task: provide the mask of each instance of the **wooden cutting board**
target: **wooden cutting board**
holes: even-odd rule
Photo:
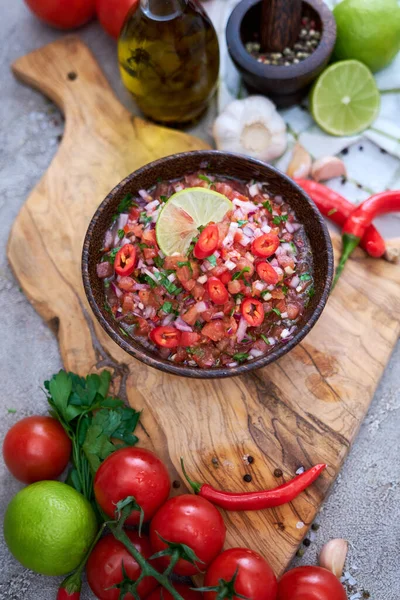
[[[28,298],[45,320],[57,331],[65,368],[82,374],[107,367],[116,373],[116,391],[125,394],[134,408],[143,410],[140,444],[153,448],[168,464],[173,478],[179,482],[179,456],[184,456],[188,472],[195,479],[229,490],[250,490],[273,487],[294,476],[296,469],[325,461],[329,468],[313,487],[290,504],[261,512],[224,514],[228,528],[227,545],[247,546],[264,554],[278,575],[286,568],[337,475],[367,411],[377,385],[400,332],[400,269],[383,261],[368,259],[362,251],[355,254],[315,328],[297,348],[273,365],[249,375],[220,381],[191,380],[163,374],[134,360],[112,342],[94,320],[84,294],[80,270],[82,242],[91,216],[108,191],[130,172],[155,158],[182,151],[207,147],[200,139],[150,124],[133,116],[118,102],[89,50],[76,37],[68,37],[19,59],[12,67],[16,77],[42,91],[60,106],[66,115],[65,137],[50,167],[31,193],[16,220],[9,239],[8,256],[13,269]],[[245,464],[245,455],[255,457],[252,465]],[[251,473],[253,481],[245,484],[243,475]],[[280,469],[284,476],[274,476],[275,469]]]

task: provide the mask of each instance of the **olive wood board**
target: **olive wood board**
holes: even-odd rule
[[[83,375],[107,367],[115,373],[115,393],[125,394],[132,406],[143,411],[139,443],[156,451],[168,465],[173,480],[180,481],[180,493],[186,488],[180,478],[179,458],[183,456],[192,479],[207,482],[221,489],[248,491],[274,487],[293,477],[297,469],[325,461],[329,467],[318,481],[290,504],[260,512],[223,513],[227,527],[227,546],[247,546],[263,554],[279,575],[286,568],[340,470],[363,419],[400,332],[400,268],[381,260],[370,259],[360,250],[353,255],[318,324],[301,344],[280,360],[266,368],[244,376],[221,380],[191,380],[165,374],[146,366],[124,353],[96,323],[85,298],[81,276],[81,251],[86,228],[99,203],[118,182],[141,165],[165,155],[208,147],[200,139],[135,118],[119,103],[89,50],[77,37],[66,37],[17,60],[11,68],[20,80],[42,91],[60,106],[66,117],[65,135],[52,164],[30,194],[15,221],[9,238],[8,257],[15,274],[32,305],[57,333],[65,368]],[[338,237],[333,238],[336,256],[340,247]],[[255,458],[251,466],[245,463],[246,454]],[[253,476],[249,484],[242,479],[248,472]]]

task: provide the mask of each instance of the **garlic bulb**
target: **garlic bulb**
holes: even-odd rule
[[[243,154],[266,161],[270,161],[281,156],[286,149],[287,145],[286,124],[277,111],[275,105],[268,99],[262,96],[251,96],[241,100],[236,100],[229,104],[223,112],[217,117],[213,127],[213,134],[218,149]]]
[[[319,565],[331,571],[336,577],[340,578],[343,572],[346,557],[348,550],[348,542],[343,539],[332,539],[324,545],[319,555]]]

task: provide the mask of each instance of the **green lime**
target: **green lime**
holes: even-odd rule
[[[363,63],[353,60],[349,60],[336,63],[327,68],[318,78],[312,90],[310,100],[311,113],[319,126],[329,134],[337,136],[350,136],[365,130],[378,116],[380,105],[380,95],[373,76],[369,70]]]
[[[167,257],[175,253],[186,255],[193,238],[198,234],[198,228],[212,222],[220,222],[228,211],[232,210],[232,202],[223,195],[215,191],[200,187],[185,189],[172,195],[167,202],[159,215],[156,226],[156,232],[157,240],[161,250]]]
[[[73,488],[57,481],[39,481],[19,491],[8,505],[4,520],[4,536],[9,549],[16,559],[25,567],[41,574],[53,576],[67,574],[76,568],[89,548],[96,534],[97,524],[94,512],[89,502]]]
[[[355,59],[365,63],[373,73],[383,68],[391,62],[400,49],[400,7],[397,0],[344,0],[335,7],[333,11],[337,25],[337,39],[334,53],[337,60],[350,59]]]

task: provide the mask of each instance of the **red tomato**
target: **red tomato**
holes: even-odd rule
[[[217,319],[211,321],[205,325],[202,329],[202,334],[208,337],[214,341],[214,342],[218,342],[224,338],[226,334],[226,329],[222,320]]]
[[[126,17],[130,9],[137,6],[139,0],[96,0],[96,10],[98,19],[102,26],[108,34],[117,39],[120,33]]]
[[[62,29],[73,29],[81,26],[90,20],[95,15],[95,0],[25,0],[25,2],[35,15],[51,26]]]
[[[182,332],[181,334],[180,345],[184,347],[194,346],[198,343],[200,339],[200,335],[198,333],[194,332]]]
[[[232,274],[230,271],[226,271],[220,275],[220,279],[223,284],[226,285],[232,280]]]
[[[136,256],[136,251],[135,247],[131,244],[125,244],[118,252],[115,257],[114,266],[116,273],[121,276],[127,276],[131,275],[135,268]]]
[[[116,588],[112,589],[107,589],[123,580],[122,562],[129,578],[135,581],[140,577],[141,569],[136,561],[122,543],[115,539],[112,534],[108,534],[99,540],[92,552],[88,560],[86,568],[87,579],[91,589],[99,600],[118,600],[120,596],[120,590]],[[150,543],[148,537],[143,534],[140,538],[137,532],[126,530],[126,533],[137,550],[148,560],[152,553]],[[158,584],[156,580],[150,577],[146,577],[138,584],[138,593],[141,599],[147,598],[148,594],[157,587]],[[125,600],[134,600],[133,595],[129,593],[124,596]]]
[[[259,277],[264,281],[270,285],[275,285],[279,280],[279,275],[270,263],[266,262],[261,262],[257,264],[256,269]]]
[[[172,348],[176,347],[180,345],[181,332],[174,327],[170,326],[160,326],[153,329],[150,333],[150,339],[156,344],[161,347],[168,348]]]
[[[280,580],[278,586],[278,593],[277,600],[347,600],[347,595],[342,585],[335,575],[326,569],[315,566],[305,566],[293,569],[285,573]]]
[[[203,259],[207,257],[212,255],[218,247],[219,239],[219,234],[217,225],[213,224],[210,224],[201,232],[198,240],[194,248],[193,252],[194,256],[198,259]]]
[[[23,419],[18,422],[7,432],[3,444],[3,455],[5,463],[10,472],[19,480],[25,483],[32,483],[43,480],[54,479],[62,473],[68,463],[71,452],[71,442],[60,423],[56,420],[48,416],[32,416]]]
[[[219,279],[215,277],[210,277],[207,282],[207,288],[209,295],[211,299],[215,304],[220,305],[224,304],[228,301],[229,297],[228,291],[224,285]]]
[[[257,256],[267,258],[274,254],[279,246],[280,242],[278,236],[272,233],[268,233],[260,236],[254,239],[252,243],[252,253]]]
[[[235,592],[250,600],[276,600],[278,585],[274,572],[264,558],[257,553],[251,550],[243,548],[234,548],[226,551],[216,558],[207,571],[204,583],[204,587],[214,587],[219,585],[220,578],[227,582],[232,580],[237,571],[237,578],[235,584]],[[217,592],[206,592],[204,596],[205,600],[216,600],[217,596]],[[233,600],[238,600],[236,594]],[[308,595],[303,600],[308,600]]]
[[[191,586],[183,585],[185,584],[173,583],[174,587],[177,592],[181,595],[184,600],[202,600],[204,594],[191,590]],[[174,600],[171,594],[163,588],[160,587],[151,594],[146,600]]]
[[[191,548],[202,563],[198,563],[198,567],[180,558],[173,571],[180,575],[191,576],[206,568],[221,551],[225,540],[226,530],[221,514],[210,502],[200,496],[190,495],[182,495],[170,499],[161,507],[151,522],[150,527],[150,538],[154,554],[166,549],[166,545],[159,536],[170,542],[185,544]],[[163,557],[158,560],[162,568],[166,568],[170,561],[170,557]]]
[[[128,447],[113,452],[100,466],[95,476],[94,483],[94,491],[96,499],[103,511],[110,517],[114,518],[116,504],[129,496],[133,496],[144,511],[145,521],[150,520],[161,505],[167,500],[170,490],[170,478],[166,468],[156,455],[144,448]],[[134,511],[125,522],[130,525],[138,525],[140,515],[138,511]]]
[[[256,327],[262,324],[264,317],[264,310],[262,302],[253,298],[246,298],[242,303],[241,308],[241,312],[243,316],[249,324],[251,326]]]

